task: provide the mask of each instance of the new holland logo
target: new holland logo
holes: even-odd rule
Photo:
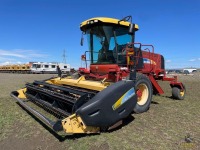
[[[113,106],[112,105],[113,110],[117,109],[119,107],[124,103],[135,95],[135,90],[136,89],[132,88],[126,92],[121,98],[117,100]]]
[[[147,58],[143,58],[143,63],[149,64],[153,64],[156,65],[156,62]]]

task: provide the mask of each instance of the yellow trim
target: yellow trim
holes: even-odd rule
[[[81,31],[83,27],[87,25],[89,21],[93,20],[97,20],[104,23],[121,24],[119,25],[124,26],[129,26],[130,24],[130,22],[126,21],[121,21],[117,19],[113,18],[101,17],[95,17],[97,18],[92,18],[82,22],[80,25]],[[136,23],[135,25],[135,29],[138,30],[139,30],[139,27]]]
[[[183,97],[185,93],[184,91],[180,91],[181,98],[182,97]]]
[[[112,107],[113,109],[114,110],[121,106],[123,103],[130,99],[130,96],[131,98],[134,94],[135,96],[135,92],[134,88],[129,89],[126,93],[125,93],[116,101]]]
[[[150,63],[156,65],[156,62],[152,60],[149,60],[152,62]]]
[[[87,126],[83,123],[82,119],[78,116],[75,115],[77,114],[72,114],[72,115],[62,120],[62,125],[65,132],[70,134],[73,133],[97,133],[101,130],[100,129],[99,127],[95,127]]]
[[[126,93],[121,97],[121,98],[117,100],[113,106],[113,110],[117,109],[122,103],[122,101]]]
[[[47,82],[51,84],[62,85],[67,85],[83,88],[92,90],[101,91],[106,88],[106,87],[110,85],[110,83],[108,82],[92,81],[86,80],[84,76],[81,76],[81,77],[77,79],[67,78],[61,78],[63,79],[57,78],[46,81]]]
[[[17,91],[19,93],[18,98],[25,99],[26,99],[26,97],[24,93],[25,93],[27,89],[25,88],[21,89]]]

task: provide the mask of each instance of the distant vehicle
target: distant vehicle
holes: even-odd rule
[[[30,69],[31,69],[31,73],[39,73],[37,74],[42,73],[42,74],[49,73],[57,73],[57,65],[59,66],[62,72],[62,73],[66,73],[70,72],[70,66],[69,64],[59,63],[51,63],[37,62],[38,63],[33,63]]]
[[[179,74],[182,73],[181,70],[175,70],[175,73]]]
[[[175,70],[169,70],[168,69],[167,74],[175,73]]]
[[[183,74],[187,74],[185,75],[190,74],[188,70],[184,70],[183,73]]]
[[[184,74],[187,70],[190,74],[191,73],[197,72],[197,69],[191,68],[189,69],[183,69]]]

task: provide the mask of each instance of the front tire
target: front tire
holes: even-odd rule
[[[141,113],[146,112],[149,108],[151,103],[152,97],[152,93],[153,93],[152,89],[152,85],[151,82],[147,76],[142,74],[138,74],[140,75],[137,75],[135,87],[136,87],[137,97],[137,103],[134,109],[132,110],[136,113]]]

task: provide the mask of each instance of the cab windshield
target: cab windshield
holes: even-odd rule
[[[122,56],[122,51],[124,47],[125,47],[127,43],[131,42],[131,36],[132,35],[128,34],[128,27],[123,27],[103,26],[95,26],[86,30],[86,32],[88,40],[89,44],[88,42],[90,53],[91,51],[90,56],[91,64],[125,64],[125,56]]]

